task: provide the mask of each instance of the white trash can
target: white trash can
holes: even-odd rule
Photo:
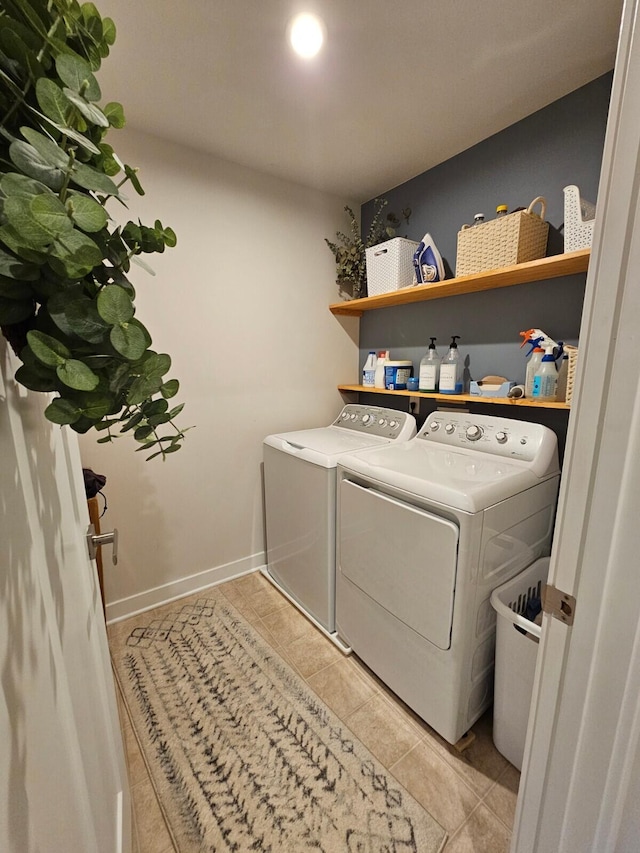
[[[525,742],[541,627],[523,617],[528,603],[533,598],[541,598],[542,588],[547,581],[550,558],[546,557],[538,560],[522,572],[492,592],[491,603],[497,614],[493,725],[493,740],[498,751],[520,771],[522,767]]]

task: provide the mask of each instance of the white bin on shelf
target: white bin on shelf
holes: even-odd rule
[[[521,771],[541,627],[523,617],[528,603],[534,597],[541,598],[541,593],[548,576],[549,558],[545,557],[538,560],[522,572],[492,592],[491,603],[497,614],[493,726],[493,739],[497,750]]]

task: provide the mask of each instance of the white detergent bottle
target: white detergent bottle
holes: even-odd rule
[[[525,398],[533,398],[533,391],[534,379],[544,355],[544,351],[541,347],[537,346],[532,351],[526,368],[525,385]]]
[[[443,359],[440,367],[439,388],[439,392],[443,394],[462,394],[462,373],[459,355],[457,345],[457,340],[460,336],[452,336],[449,350],[447,354]]]
[[[375,351],[370,351],[363,368],[363,378],[362,385],[366,387],[375,388],[375,373],[377,361]]]
[[[554,402],[556,398],[558,379],[558,374],[555,362],[553,347],[548,347],[545,352],[534,378],[533,387],[533,399],[542,402]]]
[[[418,390],[421,392],[428,392],[435,393],[438,389],[440,363],[440,359],[435,346],[436,337],[431,337],[429,346],[427,352],[421,360],[419,370],[419,383]]]
[[[380,351],[377,358],[375,370],[374,387],[378,389],[385,389],[385,364],[389,359],[389,351]]]

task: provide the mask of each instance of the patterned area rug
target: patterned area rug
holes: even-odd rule
[[[232,606],[214,595],[180,607],[160,618],[142,617],[120,650],[114,650],[114,661],[127,706],[155,787],[180,853],[260,851],[264,853],[301,853],[308,850],[333,853],[438,853],[447,837],[440,825],[411,797]]]

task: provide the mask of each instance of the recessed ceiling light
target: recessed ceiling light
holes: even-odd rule
[[[291,22],[289,26],[289,40],[294,51],[303,58],[309,59],[315,56],[321,49],[324,39],[324,34],[325,28],[323,23],[317,16],[307,13],[303,13],[296,16]]]

